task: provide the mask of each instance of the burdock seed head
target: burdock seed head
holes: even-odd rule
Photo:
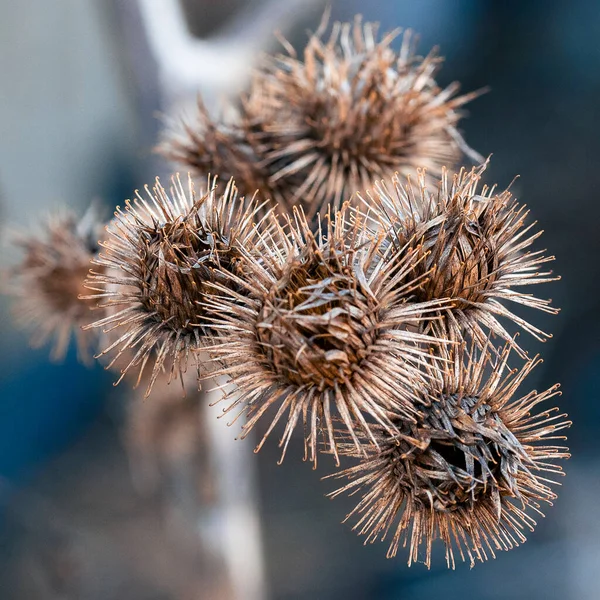
[[[54,338],[51,356],[54,360],[62,359],[66,353],[71,336],[75,336],[79,359],[87,363],[91,358],[89,350],[97,341],[95,333],[81,331],[81,327],[90,323],[95,315],[89,311],[94,302],[77,298],[84,290],[83,283],[90,267],[90,260],[97,254],[99,237],[103,224],[99,217],[97,207],[93,204],[79,221],[71,212],[58,212],[50,216],[40,233],[22,235],[15,241],[24,251],[21,262],[11,270],[9,290],[18,300],[15,306],[15,312],[18,320],[33,330],[32,344],[37,347],[43,345],[50,337]]]
[[[445,546],[447,566],[454,568],[456,551],[462,560],[485,561],[498,550],[508,550],[526,540],[522,530],[533,530],[536,523],[530,513],[540,513],[540,502],[551,504],[555,497],[546,474],[559,475],[563,472],[554,460],[568,458],[567,448],[547,444],[549,440],[564,439],[555,434],[571,424],[553,408],[534,414],[536,406],[558,394],[557,385],[541,393],[534,391],[518,399],[513,398],[517,389],[539,360],[531,359],[519,370],[509,371],[507,363],[511,346],[507,344],[498,361],[490,361],[486,347],[482,353],[441,350],[448,360],[444,370],[437,363],[425,388],[415,388],[416,424],[397,419],[399,434],[394,436],[383,430],[376,432],[379,450],[369,446],[367,458],[361,457],[352,444],[340,445],[340,453],[359,458],[359,463],[334,475],[351,481],[330,495],[336,496],[344,492],[362,494],[361,499],[347,518],[357,521],[353,528],[366,537],[365,543],[390,538],[388,557],[395,556],[400,545],[409,547],[409,564],[423,559],[430,566],[433,540],[440,538]]]
[[[263,238],[264,246],[259,259],[248,259],[246,282],[236,280],[245,291],[238,293],[219,285],[210,301],[215,324],[222,332],[210,350],[218,365],[214,375],[227,377],[234,388],[224,399],[230,403],[225,412],[237,409],[249,418],[243,427],[243,438],[269,410],[273,419],[258,447],[258,451],[279,420],[285,419],[285,427],[281,440],[283,458],[294,429],[302,421],[305,434],[305,457],[316,463],[320,434],[337,459],[333,424],[337,420],[360,449],[362,443],[354,432],[363,430],[367,444],[376,442],[371,429],[374,423],[390,434],[397,433],[397,428],[388,415],[400,414],[410,422],[414,409],[409,399],[411,388],[422,375],[418,364],[426,359],[429,347],[439,341],[414,332],[439,307],[438,303],[406,303],[420,279],[410,280],[418,249],[407,249],[391,269],[380,253],[382,236],[372,238],[356,212],[352,224],[349,210],[345,208],[327,221],[326,236],[313,234],[304,215],[298,210],[284,227],[278,226],[276,239]]]
[[[436,334],[459,340],[467,333],[481,345],[490,331],[508,341],[513,341],[499,319],[506,318],[542,341],[550,336],[518,316],[503,303],[507,301],[554,314],[559,311],[550,305],[551,300],[543,300],[518,289],[522,287],[553,281],[552,272],[543,270],[546,263],[554,260],[554,256],[544,256],[543,250],[534,251],[530,248],[543,232],[534,230],[536,223],[526,223],[530,211],[514,200],[509,189],[498,192],[495,186],[480,186],[480,179],[486,165],[468,171],[464,169],[452,176],[445,169],[435,191],[428,185],[426,172],[418,169],[416,179],[395,177],[390,188],[384,183],[376,185],[375,198],[368,192],[366,204],[376,212],[383,228],[389,232],[388,241],[398,248],[405,246],[411,239],[418,241],[425,256],[415,271],[431,273],[417,291],[415,296],[423,302],[445,297],[452,299],[453,307],[444,311],[444,318],[430,324]]]
[[[325,213],[330,202],[337,207],[357,190],[367,188],[377,178],[390,178],[395,172],[406,173],[417,167],[427,167],[431,181],[440,176],[442,165],[454,165],[465,153],[479,160],[479,156],[469,149],[457,129],[462,107],[477,94],[457,96],[458,84],[440,89],[434,78],[442,60],[432,52],[424,58],[414,55],[414,38],[409,31],[404,34],[399,52],[391,44],[400,32],[394,31],[378,40],[376,23],[362,24],[358,18],[354,23],[335,23],[328,39],[324,38],[324,26],[311,37],[301,59],[289,48],[289,54],[264,59],[257,69],[248,95],[243,99],[239,119],[228,128],[213,124],[202,112],[198,127],[188,127],[186,133],[167,146],[166,153],[203,173],[216,167],[223,153],[235,157],[227,166],[244,189],[254,191],[258,186],[264,196],[288,211],[295,204],[302,206],[309,221],[316,212]],[[217,136],[219,152],[214,151]]]
[[[112,331],[116,340],[101,354],[116,353],[109,367],[120,359],[127,358],[121,378],[133,368],[139,368],[139,382],[149,362],[151,366],[147,395],[161,371],[167,370],[169,380],[185,371],[191,356],[201,347],[203,338],[211,335],[210,325],[205,321],[201,305],[209,282],[229,284],[222,272],[239,273],[240,255],[254,231],[254,214],[257,209],[256,202],[239,199],[233,180],[228,183],[223,193],[219,192],[215,181],[209,181],[209,191],[196,197],[191,177],[185,189],[176,175],[169,194],[157,180],[152,190],[146,187],[146,198],[137,192],[133,202],[127,201],[125,210],[117,209],[115,217],[107,228],[108,238],[102,245],[103,250],[93,263],[101,268],[92,272],[86,283],[87,288],[96,292],[88,297],[99,300],[109,315],[90,325]]]
[[[182,132],[174,133],[170,139],[159,147],[159,151],[171,160],[178,162],[193,170],[195,174],[205,177],[211,173],[219,173],[223,180],[235,179],[240,196],[251,197],[258,191],[265,200],[271,200],[267,170],[260,164],[260,160],[246,141],[243,129],[236,123],[217,122],[212,119],[203,103],[199,99],[196,123],[184,125]]]

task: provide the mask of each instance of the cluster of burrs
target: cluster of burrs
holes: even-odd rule
[[[396,32],[378,39],[374,25],[335,25],[328,41],[321,30],[310,39],[302,59],[293,53],[262,61],[235,119],[214,122],[201,107],[199,124],[188,126],[165,147],[208,185],[196,194],[192,176],[183,181],[175,175],[168,190],[157,183],[116,211],[98,248],[90,239],[90,227],[68,219],[49,225],[47,237],[24,242],[25,259],[15,273],[29,318],[47,332],[55,327],[63,351],[67,325],[84,332],[87,343],[95,331],[100,355],[110,357],[109,366],[151,390],[157,381],[185,378],[216,380],[232,422],[243,416],[242,438],[262,422],[258,450],[278,427],[283,459],[295,431],[303,435],[305,459],[315,463],[322,453],[352,464],[330,476],[345,480],[332,496],[348,492],[359,498],[349,517],[366,540],[389,539],[389,557],[402,545],[409,547],[409,561],[431,562],[432,542],[438,537],[445,544],[447,565],[454,566],[456,554],[473,563],[520,544],[543,504],[553,501],[552,477],[562,472],[555,460],[568,458],[567,449],[553,444],[570,422],[544,403],[558,394],[556,388],[519,395],[518,388],[540,359],[530,359],[505,327],[517,326],[541,340],[548,336],[512,311],[520,305],[554,314],[551,304],[521,289],[554,279],[544,266],[553,258],[531,248],[540,234],[510,193],[480,183],[486,165],[451,171],[470,151],[456,129],[461,106],[475,95],[456,96],[456,85],[440,90],[434,78],[440,59],[414,55],[411,35],[404,34],[398,52],[392,48]],[[93,263],[82,293],[89,258]],[[523,363],[519,368],[509,367],[509,359]]]

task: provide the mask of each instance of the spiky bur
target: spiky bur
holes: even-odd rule
[[[109,314],[89,326],[112,332],[114,340],[101,354],[113,353],[114,357],[107,369],[121,360],[121,379],[132,370],[138,369],[138,384],[149,366],[147,396],[161,372],[165,372],[169,381],[177,375],[180,380],[195,352],[202,346],[203,338],[211,335],[211,328],[204,320],[201,306],[208,283],[222,282],[226,287],[231,282],[222,273],[240,274],[240,254],[254,234],[254,216],[258,208],[256,201],[239,199],[233,181],[229,181],[222,194],[214,181],[209,181],[208,192],[196,196],[191,177],[185,189],[178,176],[174,176],[169,194],[157,179],[153,188],[146,187],[146,197],[137,192],[133,202],[127,201],[125,210],[117,209],[114,219],[107,228],[108,239],[101,245],[103,249],[94,264],[101,269],[92,272],[85,285],[95,292],[86,297],[97,301]]]
[[[94,315],[90,310],[94,303],[88,300],[80,300],[79,295],[84,291],[83,284],[90,267],[90,262],[98,250],[98,239],[103,225],[96,206],[92,205],[81,219],[69,212],[59,212],[50,216],[39,233],[18,236],[16,242],[23,250],[23,256],[20,263],[9,272],[8,292],[16,297],[15,312],[18,321],[33,330],[32,345],[39,347],[53,337],[51,357],[54,361],[64,358],[71,339],[75,338],[79,359],[88,364],[91,358],[90,350],[97,344],[97,334],[93,332],[82,332],[81,327],[92,322]]]
[[[480,186],[480,179],[486,165],[452,175],[444,170],[436,191],[432,191],[424,171],[418,169],[416,180],[393,178],[391,188],[382,182],[375,187],[375,194],[367,193],[366,203],[389,234],[388,241],[397,248],[405,246],[411,239],[418,240],[423,257],[415,273],[430,272],[415,294],[420,301],[431,301],[437,298],[451,298],[453,306],[444,311],[443,318],[428,325],[435,335],[461,341],[464,335],[471,336],[481,347],[490,332],[507,341],[514,341],[500,320],[509,320],[542,341],[550,336],[520,317],[505,305],[507,301],[553,314],[559,311],[551,305],[551,300],[543,300],[518,289],[522,287],[556,280],[551,271],[543,271],[547,263],[554,260],[554,256],[544,256],[544,250],[533,251],[531,247],[543,232],[534,230],[536,222],[527,224],[528,210],[514,200],[509,189],[499,192],[494,187]]]
[[[216,364],[213,376],[224,376],[234,387],[223,399],[230,404],[223,412],[239,410],[238,416],[246,414],[242,437],[248,433],[265,414],[271,414],[272,421],[258,446],[259,450],[278,422],[286,421],[280,443],[283,459],[293,432],[300,423],[304,425],[305,458],[317,463],[317,447],[322,435],[337,459],[333,419],[338,419],[358,448],[362,447],[356,432],[362,431],[368,440],[377,443],[372,424],[391,435],[399,433],[397,425],[390,420],[389,414],[400,414],[409,423],[413,418],[409,392],[422,375],[419,364],[427,359],[429,347],[441,341],[414,332],[440,306],[439,302],[407,303],[423,276],[413,278],[414,265],[421,248],[404,249],[391,268],[380,252],[382,236],[372,238],[357,213],[351,224],[349,210],[345,207],[326,223],[326,236],[313,234],[305,216],[297,210],[283,228],[277,221],[275,236],[263,236],[260,259],[248,257],[246,279],[231,278],[241,291],[217,285],[207,305],[221,334],[209,350]]]
[[[530,513],[541,515],[541,503],[551,504],[556,496],[549,485],[557,483],[547,476],[562,475],[562,468],[554,462],[569,457],[567,448],[547,444],[565,438],[555,434],[571,425],[556,409],[546,409],[535,414],[536,407],[558,394],[557,385],[541,393],[533,391],[515,400],[516,390],[539,360],[528,360],[520,370],[510,370],[507,366],[511,345],[507,344],[498,361],[490,361],[486,347],[482,353],[460,351],[447,355],[446,369],[431,368],[427,386],[415,390],[416,423],[399,418],[396,423],[400,433],[394,436],[380,429],[375,432],[380,450],[367,446],[368,457],[360,456],[353,444],[340,445],[340,453],[360,459],[357,464],[331,476],[350,481],[330,495],[335,497],[343,493],[361,494],[361,498],[347,518],[356,522],[353,529],[366,537],[365,543],[391,538],[387,556],[394,557],[400,546],[409,548],[409,564],[422,560],[430,567],[433,540],[440,538],[445,547],[447,566],[454,568],[456,552],[462,561],[485,561],[499,550],[508,550],[525,541],[524,529],[532,531],[537,524]]]
[[[478,94],[457,95],[458,84],[440,88],[434,79],[442,60],[432,52],[424,58],[415,55],[414,36],[406,31],[398,53],[391,46],[399,33],[398,29],[378,39],[376,23],[362,24],[358,18],[354,23],[334,24],[328,40],[321,29],[311,37],[301,59],[290,49],[288,54],[265,59],[257,69],[248,95],[243,98],[239,119],[228,126],[213,123],[202,108],[197,126],[187,126],[184,136],[175,137],[165,148],[166,154],[203,174],[221,166],[227,156],[227,169],[248,192],[260,188],[264,196],[288,212],[295,203],[302,206],[309,220],[318,212],[325,213],[330,203],[337,207],[356,191],[368,187],[376,178],[390,178],[395,172],[406,173],[417,167],[427,167],[431,181],[440,176],[442,165],[455,165],[465,153],[480,162],[481,158],[467,146],[457,129],[462,106]]]
[[[238,122],[229,123],[216,122],[212,119],[203,103],[199,99],[198,112],[195,124],[183,124],[183,133],[173,134],[172,138],[159,147],[159,151],[163,153],[167,158],[192,169],[195,174],[204,177],[211,173],[219,173],[221,178],[225,180],[233,178],[241,196],[250,197],[257,193],[265,200],[271,200],[273,193],[267,169],[260,164],[261,160],[246,141],[243,129]],[[275,201],[270,204],[275,207]]]

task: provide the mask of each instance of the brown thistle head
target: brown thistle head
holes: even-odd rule
[[[11,284],[9,290],[18,300],[15,306],[16,318],[34,331],[31,343],[37,347],[42,345],[50,338],[54,338],[51,357],[54,361],[64,358],[72,335],[75,337],[79,359],[86,363],[91,359],[90,350],[97,340],[97,334],[82,331],[81,327],[90,323],[95,316],[90,311],[95,302],[79,299],[91,260],[98,251],[98,238],[103,224],[99,217],[96,206],[92,204],[80,221],[71,213],[58,213],[51,216],[44,225],[43,230],[32,235],[22,235],[16,240],[24,253],[21,261],[10,273]]]
[[[495,187],[480,186],[480,179],[486,165],[468,171],[464,169],[452,176],[445,169],[435,192],[428,185],[425,171],[418,170],[416,182],[408,176],[403,182],[400,178],[393,178],[391,189],[383,183],[376,185],[374,197],[368,192],[366,203],[376,215],[385,230],[389,232],[388,242],[397,247],[405,246],[411,239],[419,241],[424,258],[416,270],[431,273],[417,290],[416,297],[423,301],[450,298],[454,307],[445,311],[443,319],[432,323],[433,331],[438,335],[460,340],[466,334],[473,337],[481,347],[489,331],[517,345],[501,323],[501,317],[510,320],[542,341],[550,336],[518,316],[503,304],[508,301],[554,314],[558,312],[551,302],[520,291],[520,287],[557,280],[550,271],[544,271],[544,266],[555,258],[530,249],[542,232],[530,232],[536,223],[526,224],[529,211],[514,200],[509,190],[498,192]]]
[[[392,268],[386,268],[380,253],[381,236],[372,237],[356,212],[351,224],[349,210],[345,207],[327,222],[325,236],[313,234],[304,215],[298,210],[283,228],[277,223],[276,240],[265,238],[260,260],[248,259],[247,294],[233,293],[220,286],[210,302],[216,327],[223,331],[210,351],[218,365],[213,375],[228,377],[234,388],[224,399],[230,402],[225,412],[237,409],[248,416],[243,435],[247,434],[269,409],[275,413],[257,451],[276,425],[287,414],[285,428],[281,440],[283,458],[294,429],[302,421],[305,433],[305,457],[316,463],[319,438],[321,433],[337,459],[333,420],[338,419],[358,447],[362,445],[354,431],[364,431],[367,443],[376,442],[370,431],[373,422],[389,432],[397,431],[388,414],[401,414],[410,421],[413,409],[408,399],[410,388],[421,375],[419,364],[426,359],[429,346],[439,341],[414,332],[439,307],[438,303],[407,303],[417,282],[401,283],[413,269],[417,250],[407,250]]]
[[[243,132],[238,123],[227,124],[223,122],[216,122],[212,119],[202,101],[199,98],[197,119],[194,125],[184,124],[183,131],[172,134],[170,139],[158,147],[158,151],[171,160],[184,165],[198,175],[205,177],[212,173],[219,173],[222,180],[234,179],[240,195],[244,197],[252,197],[259,191],[266,201],[270,199],[267,170],[260,165],[260,160],[246,141]]]
[[[101,270],[92,271],[86,283],[87,289],[95,291],[87,298],[99,300],[109,315],[89,325],[113,332],[114,340],[101,354],[114,352],[115,356],[108,368],[127,357],[121,378],[134,368],[139,369],[138,384],[149,362],[151,366],[147,395],[162,371],[167,370],[169,380],[185,372],[190,358],[202,345],[202,339],[212,333],[210,325],[205,319],[202,303],[208,290],[207,283],[221,282],[226,286],[231,282],[223,273],[241,274],[241,256],[254,233],[254,215],[257,209],[256,201],[239,200],[234,182],[230,180],[223,193],[219,193],[215,180],[209,182],[209,191],[197,197],[190,177],[186,190],[178,176],[174,176],[169,194],[157,180],[152,190],[146,187],[146,198],[137,192],[133,202],[127,201],[125,210],[117,209],[115,217],[107,228],[109,238],[101,245],[103,250],[94,262]]]
[[[530,360],[519,370],[508,370],[507,363],[511,346],[507,344],[498,361],[490,361],[486,347],[481,353],[441,350],[448,360],[445,369],[431,368],[427,386],[415,390],[416,422],[397,421],[399,434],[392,436],[380,429],[376,433],[380,449],[368,448],[368,457],[360,456],[352,444],[340,445],[341,453],[360,459],[357,464],[334,475],[350,481],[332,494],[357,493],[363,495],[347,519],[357,521],[353,528],[366,537],[365,543],[391,536],[388,557],[395,556],[400,545],[409,547],[409,565],[422,559],[429,568],[433,541],[439,537],[445,546],[447,566],[454,568],[456,551],[462,560],[483,561],[494,556],[497,550],[508,550],[526,540],[522,530],[535,528],[532,512],[540,514],[541,503],[550,503],[556,497],[545,474],[560,475],[563,470],[553,461],[569,457],[566,447],[547,445],[549,440],[564,439],[555,433],[571,425],[552,408],[532,415],[536,406],[558,394],[557,385],[541,393],[533,391],[517,400],[512,396],[539,359]]]
[[[417,167],[428,167],[431,180],[441,175],[442,165],[454,165],[465,153],[481,160],[465,143],[457,129],[462,106],[478,94],[457,96],[458,84],[441,89],[434,78],[442,60],[433,52],[424,58],[414,55],[414,38],[409,31],[404,34],[400,51],[396,52],[391,45],[398,32],[392,32],[378,40],[376,23],[362,24],[358,18],[354,23],[335,24],[328,40],[321,29],[310,39],[301,59],[292,52],[265,59],[257,69],[248,95],[244,98],[238,122],[231,126],[221,147],[237,157],[228,164],[237,181],[253,191],[257,184],[264,196],[288,211],[295,204],[302,206],[309,220],[318,212],[325,213],[330,202],[337,208],[357,190],[367,188],[375,178],[390,177],[396,172],[406,173]],[[188,126],[186,134],[167,146],[167,154],[204,173],[216,167],[222,152],[213,150],[214,131],[222,131],[202,113],[198,130]]]

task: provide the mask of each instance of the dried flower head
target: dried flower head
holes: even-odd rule
[[[334,24],[329,39],[324,39],[324,26],[311,37],[301,60],[290,47],[287,54],[265,59],[256,71],[249,93],[243,100],[239,121],[227,129],[214,124],[202,111],[198,129],[188,127],[185,135],[168,145],[166,153],[204,174],[220,165],[223,156],[232,157],[227,167],[246,190],[260,188],[264,196],[288,211],[297,203],[302,206],[309,220],[318,212],[325,213],[330,203],[337,208],[357,190],[370,186],[375,178],[390,177],[397,171],[405,173],[417,167],[427,167],[432,181],[441,174],[441,165],[454,165],[464,153],[481,160],[466,144],[457,130],[461,107],[478,94],[457,96],[458,84],[441,89],[434,78],[442,60],[432,52],[425,58],[416,56],[414,38],[409,31],[404,34],[399,53],[390,46],[399,33],[395,31],[377,40],[377,24],[369,23],[363,25],[358,18],[354,23]]]
[[[393,437],[381,430],[377,434],[380,451],[370,446],[368,458],[360,457],[353,444],[340,445],[341,453],[361,459],[358,464],[332,476],[351,480],[331,495],[362,493],[362,497],[347,519],[356,519],[355,529],[370,542],[392,535],[387,557],[395,556],[400,545],[409,545],[409,565],[423,558],[429,568],[431,561],[432,542],[438,537],[445,544],[447,566],[454,568],[456,550],[462,560],[482,561],[495,556],[495,550],[507,550],[525,541],[524,529],[533,530],[536,523],[530,512],[541,514],[540,502],[550,503],[556,497],[545,474],[559,475],[563,470],[552,461],[568,458],[567,448],[547,444],[549,440],[564,439],[555,433],[571,425],[554,408],[532,415],[536,406],[558,394],[557,385],[541,393],[534,391],[518,399],[513,399],[516,390],[539,360],[531,359],[519,370],[509,370],[507,366],[511,345],[507,344],[498,361],[490,361],[486,347],[478,356],[474,351],[449,353],[442,345],[448,359],[447,369],[431,368],[427,386],[416,390],[414,398],[418,413],[416,424],[398,418],[399,434]]]
[[[173,134],[171,139],[158,149],[168,158],[184,165],[203,177],[211,173],[219,173],[221,178],[225,180],[233,178],[241,196],[252,197],[258,191],[265,200],[271,199],[268,171],[260,163],[260,159],[245,140],[244,132],[238,124],[213,121],[203,103],[199,99],[197,119],[194,125],[184,124],[182,134]]]
[[[90,310],[94,303],[88,300],[80,300],[79,295],[84,291],[83,284],[90,267],[90,262],[98,250],[98,238],[103,224],[99,217],[97,207],[93,204],[79,221],[71,212],[58,213],[51,216],[44,225],[42,232],[19,237],[16,242],[25,251],[22,260],[12,271],[10,292],[18,298],[15,308],[17,319],[35,331],[31,342],[35,347],[43,345],[50,337],[54,338],[51,356],[53,360],[62,359],[67,351],[71,335],[75,338],[79,357],[82,362],[90,362],[90,349],[97,341],[97,334],[82,331],[81,327],[91,322],[94,316]]]
[[[323,434],[337,460],[333,421],[337,418],[358,446],[361,446],[354,430],[364,431],[366,438],[374,442],[370,423],[378,423],[385,431],[397,432],[388,414],[401,414],[410,421],[413,408],[407,399],[416,379],[422,376],[418,364],[426,358],[430,346],[438,341],[414,332],[439,306],[438,302],[409,304],[405,302],[419,282],[410,279],[418,249],[409,250],[389,269],[380,253],[381,237],[372,238],[356,213],[354,223],[350,225],[348,212],[345,208],[327,221],[326,237],[313,234],[304,215],[297,210],[285,228],[278,225],[276,241],[265,238],[260,260],[249,259],[246,281],[236,280],[247,292],[239,294],[218,285],[214,296],[209,302],[220,336],[210,351],[218,365],[213,375],[227,377],[233,385],[232,391],[223,397],[230,403],[225,412],[240,408],[239,415],[247,413],[248,419],[243,428],[243,438],[270,408],[274,413],[271,424],[258,446],[258,451],[277,423],[288,413],[281,442],[283,459],[294,429],[302,420],[305,433],[305,457],[316,463],[319,435]]]
[[[94,262],[101,270],[92,273],[86,283],[88,289],[96,291],[88,297],[100,300],[109,315],[90,325],[117,332],[116,340],[101,353],[117,352],[109,367],[124,356],[128,359],[121,369],[122,375],[119,381],[133,368],[139,368],[138,384],[148,363],[152,364],[147,393],[149,394],[159,374],[166,369],[170,380],[186,371],[191,355],[202,346],[202,337],[210,334],[210,327],[203,318],[201,304],[209,282],[222,281],[226,286],[230,281],[221,274],[228,271],[239,273],[241,249],[253,234],[256,202],[239,200],[233,180],[228,183],[223,193],[219,193],[215,182],[209,181],[209,191],[197,197],[190,177],[186,190],[177,176],[172,179],[170,195],[157,179],[152,191],[146,186],[147,198],[137,192],[133,202],[127,201],[125,210],[117,209],[114,220],[108,225],[108,240],[101,244],[103,250]]]
[[[468,171],[463,169],[452,177],[445,169],[436,192],[428,186],[426,173],[418,169],[416,183],[408,176],[404,182],[394,177],[391,190],[383,183],[376,185],[375,199],[368,193],[366,203],[375,211],[384,229],[389,231],[389,241],[398,248],[405,246],[411,239],[419,241],[424,257],[415,271],[431,272],[415,294],[422,302],[441,298],[451,298],[453,307],[444,311],[444,319],[430,322],[436,335],[460,340],[466,332],[482,345],[489,331],[508,341],[513,340],[498,318],[507,318],[542,341],[550,336],[518,316],[502,303],[508,301],[553,314],[559,311],[550,305],[551,300],[543,300],[514,288],[557,280],[550,271],[541,271],[544,265],[555,258],[530,249],[543,231],[531,233],[536,223],[526,224],[529,211],[514,200],[509,190],[498,192],[495,186],[478,188],[485,165]]]

